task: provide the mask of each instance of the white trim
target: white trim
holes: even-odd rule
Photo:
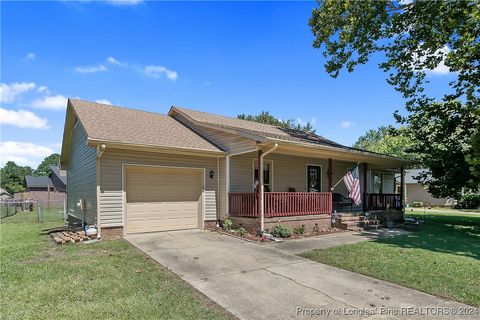
[[[126,202],[126,188],[125,183],[126,171],[127,167],[144,167],[161,168],[180,169],[201,170],[203,174],[202,179],[201,193],[202,203],[201,222],[199,228],[202,231],[204,227],[205,207],[205,203],[204,196],[206,187],[205,185],[206,181],[205,180],[206,168],[192,167],[168,166],[157,165],[153,165],[137,163],[122,163],[122,215],[123,235],[125,236],[127,235]]]
[[[270,185],[269,183],[270,191],[273,192],[275,191],[273,189],[274,185],[274,167],[273,160],[267,159],[265,159],[264,162],[271,163],[271,167],[269,168],[270,174]],[[255,191],[255,174],[254,176],[255,165],[258,161],[258,158],[253,158],[252,165],[252,172],[251,170],[252,176],[252,192]],[[259,172],[259,179],[260,177],[260,170]]]
[[[216,216],[217,224],[220,217],[220,158],[217,158],[217,178],[216,193],[215,197],[216,207]]]
[[[305,192],[308,192],[308,166],[315,166],[320,167],[320,188],[319,192],[322,192],[323,188],[322,189],[323,177],[323,165],[319,164],[310,163],[306,163],[305,167],[306,177],[305,185],[306,187]]]
[[[230,159],[231,155],[227,155],[226,157],[225,170],[225,175],[226,175],[225,179],[225,183],[226,195],[225,194],[226,200],[226,206],[225,204],[226,210],[226,216],[229,217],[229,203],[230,183]]]

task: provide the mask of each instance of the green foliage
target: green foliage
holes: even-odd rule
[[[294,120],[292,119],[287,120],[283,120],[279,119],[272,115],[267,111],[263,111],[258,115],[249,115],[241,114],[236,117],[240,119],[257,122],[272,125],[291,130],[296,130],[303,131],[309,133],[316,133],[311,123],[307,121],[306,125],[302,125]]]
[[[291,236],[292,234],[292,228],[286,225],[284,225],[278,224],[274,226],[271,231],[272,236],[280,238],[287,238]]]
[[[406,98],[406,115],[402,116],[397,112],[394,117],[401,123],[408,124],[408,134],[415,143],[413,151],[419,153],[421,162],[431,170],[430,175],[422,177],[432,194],[439,197],[458,196],[462,188],[477,190],[480,184],[480,69],[479,63],[480,49],[479,27],[480,23],[480,8],[477,1],[421,1],[405,2],[389,0],[371,1],[324,0],[319,2],[319,7],[313,10],[309,24],[315,37],[313,47],[323,48],[326,59],[325,69],[333,77],[337,77],[342,69],[352,72],[357,65],[367,63],[372,55],[378,53],[383,60],[378,66],[388,74],[387,82]],[[438,95],[431,97],[426,94],[427,75],[437,68],[450,71],[450,87],[439,100]]]
[[[234,225],[233,226],[233,221],[231,219],[227,218],[225,220],[224,218],[223,224],[223,228],[227,231],[228,231],[232,230]]]
[[[413,146],[412,140],[407,132],[408,128],[404,127],[397,129],[392,126],[382,126],[377,129],[368,131],[356,141],[353,147],[355,148],[388,155],[410,159],[414,160],[418,158],[418,154],[410,152]]]
[[[412,207],[419,208],[419,207],[423,207],[424,204],[422,203],[424,202],[416,201],[412,203]]]
[[[237,230],[236,228],[236,232],[239,236],[243,237],[247,232],[245,228],[241,227],[240,226]]]
[[[18,166],[14,161],[8,161],[3,168],[0,169],[1,183],[1,187],[8,191],[11,194],[24,191],[23,182],[24,176],[28,175],[32,175],[33,171],[31,167],[27,166]]]
[[[460,208],[467,209],[475,209],[480,208],[480,194],[476,194],[470,193],[472,194],[468,194],[462,195],[458,201],[458,205]]]
[[[305,232],[305,226],[303,225],[299,226],[297,226],[293,228],[293,233],[297,235],[303,235]]]
[[[44,159],[35,171],[35,175],[49,175],[51,170],[50,167],[52,165],[56,165],[58,164],[60,159],[60,155],[56,153],[53,153]]]

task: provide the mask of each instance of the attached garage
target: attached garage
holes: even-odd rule
[[[126,166],[124,173],[124,183],[126,195],[126,214],[125,221],[127,234],[135,233],[192,229],[201,228],[203,208],[202,197],[204,169],[142,166]]]

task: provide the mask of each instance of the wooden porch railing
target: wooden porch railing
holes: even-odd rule
[[[329,192],[266,192],[264,195],[264,215],[266,218],[291,216],[329,214],[332,212],[332,194]],[[229,193],[229,208],[231,216],[254,217],[258,217],[258,193]]]
[[[402,209],[401,198],[401,194],[385,194],[369,193],[367,198],[368,200],[367,204],[369,210],[384,210],[389,208],[398,209]]]
[[[231,216],[244,217],[258,217],[258,194],[254,192],[248,192],[246,193],[229,193],[229,211]]]

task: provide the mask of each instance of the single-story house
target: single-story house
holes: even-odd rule
[[[57,189],[57,186],[52,180],[49,176],[24,176],[24,185],[25,191],[20,193],[16,193],[15,196],[16,199],[31,199],[39,201],[46,204],[48,203],[61,205],[61,203],[66,197],[66,188],[61,189]]]
[[[247,227],[259,229],[268,229],[279,221],[287,223],[294,222],[306,225],[330,225],[330,215],[334,209],[331,189],[349,170],[359,163],[363,204],[353,209],[365,211],[391,207],[399,209],[403,207],[402,194],[395,194],[395,175],[410,163],[406,160],[347,147],[315,134],[172,106],[167,115],[72,99],[68,99],[61,156],[61,170],[67,170],[67,208],[70,221],[82,221],[88,224],[96,224],[103,235],[124,235],[134,233],[201,228],[218,223],[227,217]],[[341,183],[332,192],[347,196],[345,185]]]
[[[452,199],[444,198],[436,198],[432,196],[428,190],[428,187],[422,183],[416,178],[423,172],[427,171],[427,169],[411,169],[405,171],[405,200],[407,205],[412,206],[414,202],[420,202],[427,206],[440,206],[453,205],[454,201]]]

